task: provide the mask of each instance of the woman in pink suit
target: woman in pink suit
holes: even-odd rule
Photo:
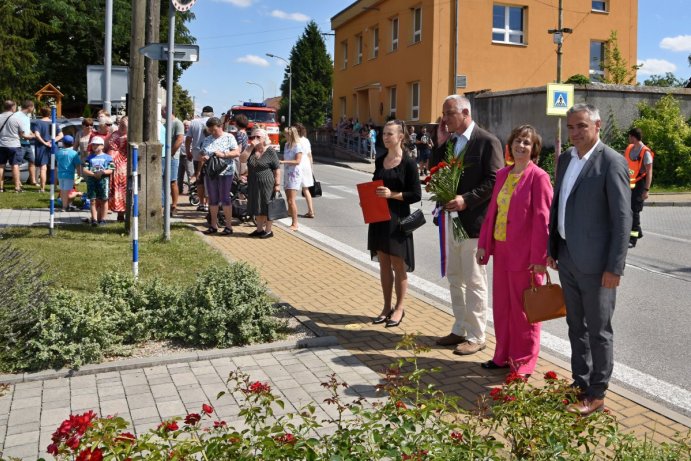
[[[546,268],[549,212],[553,193],[549,175],[536,165],[541,148],[541,137],[531,125],[523,125],[513,130],[509,138],[510,156],[515,163],[498,171],[491,201],[479,237],[477,255],[477,264],[486,265],[490,256],[494,255],[493,278],[493,313],[496,341],[496,348],[493,359],[482,363],[482,367],[488,369],[508,368],[526,378],[534,371],[539,353],[541,324],[529,324],[524,311],[522,301],[523,292],[530,286],[531,271],[535,273],[536,282],[541,284]]]

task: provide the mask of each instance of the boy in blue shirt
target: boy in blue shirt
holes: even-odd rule
[[[71,204],[70,193],[74,187],[75,170],[81,174],[81,163],[79,153],[72,148],[75,139],[69,135],[65,135],[62,139],[63,147],[59,149],[56,155],[57,173],[58,184],[60,189],[61,205],[62,211],[66,211],[74,209]]]
[[[109,176],[113,173],[114,167],[114,163],[111,156],[103,152],[104,148],[104,139],[98,136],[94,136],[91,141],[91,153],[85,161],[83,173],[86,178],[87,188],[87,196],[91,201],[91,222],[92,226],[102,225],[106,224],[105,218],[108,212]]]

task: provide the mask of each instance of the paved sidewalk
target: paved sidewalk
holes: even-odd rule
[[[235,226],[234,236],[202,236],[229,259],[247,261],[257,267],[275,295],[315,322],[327,334],[335,336],[343,347],[253,356],[254,363],[238,362],[235,358],[177,364],[64,379],[57,379],[15,385],[8,395],[0,398],[0,451],[5,450],[4,455],[34,459],[38,449],[45,450],[49,435],[69,412],[94,409],[103,414],[119,413],[131,420],[138,431],[154,426],[163,418],[183,414],[209,400],[216,405],[214,397],[228,372],[235,366],[249,366],[256,379],[269,379],[288,401],[298,405],[306,395],[320,401],[315,384],[334,370],[347,383],[361,385],[364,393],[370,393],[379,371],[407,353],[394,348],[404,332],[419,334],[419,340],[433,349],[419,361],[423,368],[438,367],[442,370],[428,379],[445,392],[460,396],[465,407],[472,408],[479,396],[504,381],[504,372],[483,370],[478,364],[491,358],[495,344],[492,336],[488,335],[488,348],[474,356],[460,357],[452,354],[451,349],[435,346],[434,338],[447,333],[452,322],[451,316],[437,304],[413,293],[408,294],[406,316],[400,328],[387,329],[369,322],[381,310],[381,291],[377,274],[366,271],[295,233],[276,225],[275,238],[266,240],[246,238],[253,228],[248,226]],[[691,420],[624,390],[614,387],[608,395],[607,404],[623,426],[637,435],[659,441],[670,440],[676,431],[685,432],[691,427]],[[568,365],[542,353],[533,381],[539,386],[543,372],[553,370],[563,377],[569,377]],[[33,212],[31,219],[13,211],[0,210],[0,227],[29,221],[46,222],[45,213]],[[194,212],[184,212],[188,222],[203,228],[201,217]],[[232,419],[234,402],[229,400],[224,411]]]
[[[217,400],[217,393],[227,391],[226,382],[229,372],[239,368],[253,379],[270,383],[273,392],[286,403],[285,409],[276,408],[277,416],[298,410],[307,403],[316,403],[316,418],[329,419],[337,416],[334,408],[322,402],[330,395],[321,385],[334,372],[339,380],[351,384],[345,391],[344,401],[351,401],[360,397],[376,397],[375,386],[379,381],[379,376],[341,347],[291,350],[245,356],[173,364],[65,378],[21,383],[13,386],[10,392],[0,398],[0,456],[36,460],[39,456],[52,458],[44,452],[51,441],[51,435],[70,413],[82,413],[91,409],[103,416],[116,414],[131,422],[137,435],[156,427],[163,420],[193,412],[199,413],[203,403],[211,403],[220,417],[236,428],[241,428],[238,403],[229,393]]]

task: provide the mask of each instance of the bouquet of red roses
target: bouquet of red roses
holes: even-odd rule
[[[424,180],[426,191],[432,193],[431,200],[437,202],[439,206],[433,211],[436,218],[443,212],[443,205],[454,199],[457,194],[457,189],[462,175],[463,167],[463,152],[456,157],[453,150],[454,148],[453,143],[449,143],[447,148],[446,159],[430,169],[430,173]],[[463,229],[459,216],[452,216],[448,211],[446,217],[452,225],[453,233],[454,238],[459,241],[469,238],[468,233]]]

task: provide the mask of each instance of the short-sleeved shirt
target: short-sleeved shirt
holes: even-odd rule
[[[214,152],[219,151],[225,152],[237,149],[238,145],[234,136],[224,132],[219,138],[215,138],[212,136],[207,136],[202,144],[201,151],[203,156],[211,156]],[[227,165],[225,170],[219,176],[234,175],[234,162],[232,158],[222,158],[221,160]]]
[[[30,123],[30,131],[33,133],[38,132],[44,141],[49,141],[52,139],[51,132],[51,122],[44,120],[35,120]],[[35,139],[34,144],[36,148],[44,149],[48,148],[38,139]]]
[[[2,131],[0,131],[0,147],[5,147],[16,148],[20,147],[20,139],[19,135],[20,131],[23,131],[23,114],[20,112],[12,112],[8,111],[0,114],[0,127],[2,127]]]
[[[191,138],[191,152],[195,161],[198,161],[200,156],[202,143],[204,142],[205,136],[206,123],[209,117],[202,117],[191,121],[190,126],[187,133],[187,138]]]
[[[84,168],[90,171],[95,172],[111,169],[111,170],[115,168],[113,159],[110,155],[105,153],[97,154],[91,153],[87,158],[84,164]]]
[[[81,163],[79,153],[71,148],[60,148],[56,155],[56,160],[58,172],[58,179],[74,179],[74,175],[77,167],[79,167]]]
[[[183,122],[176,118],[172,122],[172,127],[171,148],[175,144],[175,140],[177,136],[182,135],[184,136],[184,127]],[[165,147],[166,137],[166,127],[165,123],[161,123],[161,127],[159,131],[159,136],[161,139],[161,144],[164,146],[162,155],[165,159],[166,151]],[[173,159],[179,159],[181,150],[184,145],[184,137],[183,142],[181,146],[177,151],[173,153]]]
[[[640,153],[644,146],[645,145],[641,145],[639,148],[633,147],[630,153],[631,160],[636,161],[638,160]],[[653,159],[651,154],[649,150],[646,150],[643,159],[643,164],[645,165],[649,165],[653,163]]]

